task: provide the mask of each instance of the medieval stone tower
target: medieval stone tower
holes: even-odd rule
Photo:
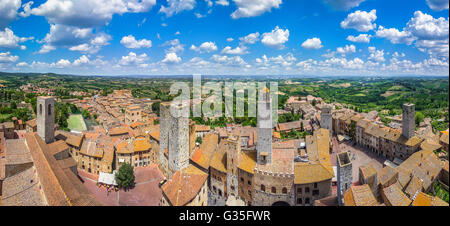
[[[55,101],[53,97],[38,97],[37,100],[37,134],[47,143],[52,143],[54,140],[54,135],[55,131],[54,127],[55,123],[55,115],[54,113]]]
[[[159,166],[163,174],[167,177],[168,177],[168,157],[166,154],[166,150],[168,150],[168,146],[169,140],[168,142],[169,132],[170,110],[170,104],[169,102],[165,102],[160,104],[160,140],[159,161]]]
[[[408,139],[414,136],[415,132],[415,105],[413,104],[408,103],[403,105],[402,125],[402,135]]]
[[[168,149],[168,177],[171,177],[175,172],[183,169],[189,166],[189,161],[189,117],[181,114],[175,114],[170,108],[177,111],[182,112],[189,111],[189,103],[180,103],[175,106],[171,106],[167,109],[169,109],[167,131],[160,131],[167,133]],[[163,115],[167,117],[166,113]],[[162,134],[159,135],[162,137]]]
[[[329,105],[325,105],[327,106],[322,107],[321,112],[321,120],[320,124],[321,128],[323,128],[329,130],[330,134],[330,138],[332,134],[332,119],[331,108]]]
[[[349,152],[342,152],[337,154],[337,194],[339,206],[343,204],[343,196],[344,192],[352,186],[352,165],[351,158]]]
[[[270,92],[268,88],[264,87],[259,93],[257,112],[257,163],[261,165],[271,163],[272,151],[272,130],[273,126],[272,117],[272,104],[270,96]]]
[[[224,142],[226,142],[227,158],[227,191],[228,195],[232,195],[236,197],[238,197],[239,196],[238,191],[239,184],[238,175],[238,167],[240,162],[241,152],[240,137],[238,136],[231,136]]]

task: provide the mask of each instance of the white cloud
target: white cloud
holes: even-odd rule
[[[349,14],[345,20],[340,23],[341,27],[345,29],[355,29],[358,31],[362,32],[366,32],[372,30],[376,28],[376,24],[372,22],[377,19],[375,8],[369,12],[363,11],[358,10],[354,12]]]
[[[392,57],[398,58],[403,57],[405,57],[405,54],[403,53],[394,52],[394,54],[392,54]]]
[[[89,58],[85,55],[83,55],[78,59],[76,59],[73,63],[74,66],[86,65],[90,63],[90,62]]]
[[[242,44],[253,44],[260,40],[259,39],[260,33],[258,32],[254,33],[252,33],[244,37],[239,38],[239,40],[240,40]]]
[[[372,36],[368,34],[361,34],[357,36],[356,37],[351,35],[350,34],[347,38],[348,41],[360,43],[369,43]]]
[[[150,48],[152,45],[152,41],[150,40],[144,39],[138,40],[137,41],[133,35],[127,35],[129,36],[125,36],[121,39],[120,43],[126,47],[127,48],[133,49],[144,48]]]
[[[156,0],[116,0],[112,1],[108,0],[98,0],[94,1],[90,0],[67,0],[63,1],[57,0],[49,0],[30,11],[32,14],[46,17],[50,23],[81,27],[96,27],[101,26],[109,22],[114,14],[134,13],[145,12],[152,8],[156,4]]]
[[[215,51],[217,51],[218,48],[214,42],[205,42],[198,46],[193,45],[189,48],[194,51],[202,53],[206,52],[207,53]]]
[[[270,12],[272,8],[279,8],[280,4],[282,4],[282,0],[233,0],[237,6],[239,8],[230,15],[234,19],[252,17],[258,16],[268,11]]]
[[[248,53],[247,48],[248,47],[243,46],[239,46],[234,49],[233,50],[230,46],[226,46],[221,52],[221,54],[237,55],[241,55],[246,54]]]
[[[169,48],[165,50],[167,54],[168,53],[175,52],[175,53],[184,51],[184,45],[182,45],[178,39],[173,39],[175,40],[170,40],[163,43],[162,46],[165,47],[169,46]]]
[[[384,50],[376,50],[376,48],[374,47],[368,47],[368,48],[370,55],[368,58],[370,60],[378,62],[383,62],[385,61],[384,54]]]
[[[431,15],[425,14],[420,11],[415,11],[414,16],[407,24],[407,29],[413,35],[419,39],[428,40],[437,40],[448,39],[449,35],[449,20],[442,17],[435,19]]]
[[[13,31],[8,28],[4,28],[6,29],[3,31],[0,30],[0,48],[17,48],[26,49],[26,47],[22,45],[23,46],[19,46],[19,43],[25,42],[25,41],[33,39],[33,37],[27,38],[22,37],[22,38],[19,37],[15,35]]]
[[[119,64],[124,66],[135,65],[139,65],[145,62],[148,58],[147,54],[145,53],[139,55],[135,54],[137,53],[131,52],[126,56],[122,56],[121,61],[120,59]]]
[[[179,12],[192,10],[194,8],[196,1],[194,0],[167,0],[168,5],[167,7],[163,6],[161,6],[161,8],[159,12],[166,14],[167,17],[170,17],[175,14],[178,14]]]
[[[215,3],[215,4],[223,6],[228,6],[229,4],[228,0],[217,0]]]
[[[67,67],[71,65],[70,61],[65,59],[61,59],[53,65],[51,65],[57,68],[63,68]]]
[[[30,65],[28,63],[24,62],[20,62],[16,64],[16,67],[27,67]]]
[[[376,36],[379,37],[388,39],[391,43],[396,44],[406,44],[410,45],[414,40],[414,39],[409,32],[403,31],[399,31],[398,29],[394,28],[384,28],[381,24],[376,32]]]
[[[226,41],[229,42],[233,42],[234,40],[234,39],[230,37],[231,38],[227,38]]]
[[[345,45],[345,47],[339,47],[336,49],[336,53],[344,55],[346,55],[350,53],[355,53],[356,51],[356,47],[353,45]]]
[[[280,49],[284,48],[284,43],[288,41],[289,39],[289,31],[287,28],[286,30],[280,29],[277,25],[276,28],[270,32],[265,33],[262,35],[262,39],[261,42],[265,45],[269,47],[274,48]]]
[[[30,1],[22,5],[22,7],[23,11],[18,13],[20,14],[19,15],[22,17],[28,17],[31,13],[31,7],[34,2],[32,1]]]
[[[449,9],[449,0],[426,0],[427,3],[429,7],[433,10],[439,11],[447,9]]]
[[[0,52],[0,63],[12,63],[16,62],[19,58],[18,56],[11,55],[11,53],[9,52]]]
[[[307,39],[307,40],[303,42],[301,46],[306,49],[319,49],[323,47],[323,46],[320,39],[316,37],[312,37],[314,38]]]
[[[260,58],[256,58],[255,61],[257,65],[263,68],[273,68],[278,67],[280,66],[285,68],[288,67],[293,66],[297,60],[292,54],[293,53],[289,53],[284,56],[280,55],[279,55],[276,57],[271,57],[269,58],[265,55],[264,55]]]
[[[356,51],[356,47],[353,45],[346,45],[343,47],[338,47],[336,50],[336,51],[329,52],[323,55],[324,57],[329,58],[333,58],[338,54],[342,56],[345,56],[349,54],[357,52]]]
[[[5,27],[9,24],[9,22],[15,19],[17,14],[17,10],[20,8],[21,4],[21,0],[2,0],[0,4],[0,29],[4,28]]]
[[[178,57],[176,53],[172,52],[173,53],[167,53],[165,57],[161,62],[163,63],[170,64],[175,64],[181,62],[182,59],[179,57]]]
[[[348,10],[354,7],[358,7],[360,3],[364,2],[366,0],[323,0],[325,3],[330,5],[333,9],[338,10]]]
[[[210,58],[214,61],[223,65],[236,67],[240,67],[248,65],[240,56],[234,56],[230,57],[225,55],[224,56],[218,55],[214,55]]]
[[[109,44],[108,41],[111,40],[111,36],[103,33],[93,34],[93,28],[80,28],[72,26],[68,26],[59,24],[50,24],[50,32],[45,36],[43,40],[39,41],[40,43],[44,43],[39,53],[47,53],[51,51],[56,49],[56,47],[61,47],[68,48],[74,51],[78,51],[94,53],[98,52],[101,48],[101,47]]]

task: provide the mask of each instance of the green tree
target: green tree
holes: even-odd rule
[[[196,143],[201,144],[202,144],[202,138],[201,137],[197,137],[196,139]]]
[[[134,168],[131,164],[127,163],[125,163],[121,165],[118,171],[115,175],[115,177],[116,181],[119,186],[120,187],[126,189],[130,187],[134,184],[135,178],[134,172]]]
[[[415,121],[416,125],[419,125],[422,121],[423,123],[424,117],[423,113],[419,112],[416,112],[415,117]]]

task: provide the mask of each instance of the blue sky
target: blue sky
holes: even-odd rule
[[[33,1],[9,0],[0,0],[0,71],[17,72],[50,72],[89,75],[119,75],[134,74],[153,75],[194,74],[281,75],[285,74],[304,75],[400,75],[406,74],[433,75],[448,75],[449,66],[449,49],[448,0],[291,0],[63,0],[37,0]]]

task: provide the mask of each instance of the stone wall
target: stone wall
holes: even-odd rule
[[[263,172],[256,171],[254,175],[254,187],[255,193],[253,201],[253,205],[258,206],[270,206],[279,201],[288,203],[290,205],[295,205],[293,190],[294,174],[274,174]],[[271,189],[274,188],[274,190]]]

